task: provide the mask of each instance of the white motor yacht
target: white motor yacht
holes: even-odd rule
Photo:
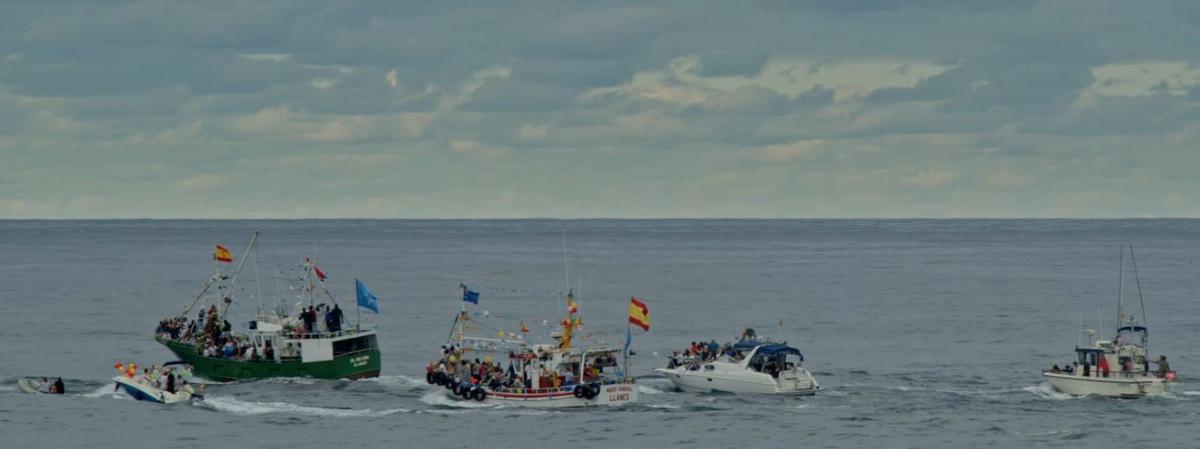
[[[803,357],[798,349],[781,343],[749,344],[745,340],[733,346],[733,350],[711,361],[685,360],[681,363],[672,363],[666,368],[659,368],[654,371],[666,375],[679,389],[688,392],[707,393],[716,391],[734,393],[797,395],[813,395],[820,387],[814,377],[802,365]]]

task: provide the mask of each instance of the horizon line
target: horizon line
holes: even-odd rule
[[[605,216],[589,217],[541,217],[532,216],[528,217],[291,217],[287,218],[281,217],[0,217],[0,221],[315,221],[319,220],[334,221],[342,220],[351,221],[516,221],[652,221],[679,220],[738,220],[749,221],[786,220],[839,221],[862,220],[888,221],[921,220],[1084,220],[1196,220],[1200,217],[1178,216],[1150,217],[1143,216],[1093,217],[1066,216],[1058,217],[985,217],[821,217],[609,217]]]

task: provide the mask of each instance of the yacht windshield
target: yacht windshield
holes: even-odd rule
[[[1118,329],[1115,341],[1116,345],[1133,344],[1142,346],[1146,346],[1148,339],[1148,331],[1146,328],[1139,326],[1129,326]]]

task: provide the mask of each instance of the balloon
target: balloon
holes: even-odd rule
[[[122,368],[123,364],[120,362],[116,362],[114,366],[115,369],[119,370]]]
[[[488,310],[484,310],[482,313],[482,314],[485,318],[490,316],[490,312]]]

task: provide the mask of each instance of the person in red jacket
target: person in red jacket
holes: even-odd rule
[[[1102,377],[1106,378],[1109,377],[1110,369],[1109,365],[1107,361],[1107,357],[1101,354],[1097,367],[1101,373]]]

